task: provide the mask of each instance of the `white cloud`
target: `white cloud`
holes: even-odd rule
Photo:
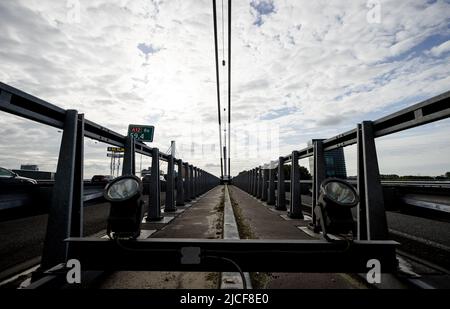
[[[438,46],[434,47],[430,50],[430,52],[433,56],[438,57],[445,53],[449,52],[450,50],[450,40],[447,41],[443,43]]]
[[[134,1],[80,0],[79,23],[69,19],[73,6],[68,6],[66,1],[10,1],[0,2],[0,80],[64,108],[76,108],[89,119],[124,134],[129,123],[149,123],[156,126],[154,145],[163,150],[167,149],[171,140],[176,139],[186,160],[217,173],[219,157],[212,16],[212,6],[210,0]],[[232,50],[232,127],[236,128],[254,122],[278,128],[281,135],[280,154],[288,153],[294,148],[301,148],[310,138],[325,137],[353,128],[358,121],[376,118],[415,102],[417,97],[427,98],[448,90],[450,71],[448,1],[425,3],[421,1],[382,1],[380,24],[367,22],[367,1],[250,1],[233,1]],[[264,162],[249,158],[232,163],[232,173]],[[103,148],[92,154],[92,174],[105,155]],[[194,156],[190,150],[192,143],[207,145],[204,156]],[[226,68],[221,67],[222,104],[226,106]],[[0,158],[4,162],[12,162],[6,151],[1,150]],[[428,41],[430,37],[440,37],[439,41]],[[399,158],[391,156],[394,166]]]

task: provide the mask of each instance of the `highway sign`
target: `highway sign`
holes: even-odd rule
[[[107,157],[122,158],[123,158],[124,155],[123,154],[113,153],[107,153]]]
[[[120,147],[107,147],[107,151],[114,152],[124,152],[125,149]]]
[[[128,130],[128,136],[134,137],[137,141],[138,140],[146,142],[152,142],[153,140],[154,130],[154,126],[138,125],[130,124]]]

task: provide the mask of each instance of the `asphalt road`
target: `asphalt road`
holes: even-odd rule
[[[9,268],[28,261],[41,255],[46,231],[48,215],[39,215],[35,216],[0,222],[0,273]],[[106,222],[109,211],[109,204],[105,202],[95,204],[84,207],[84,235],[92,235],[106,229]],[[165,200],[165,193],[161,193],[161,203],[163,204]],[[148,200],[145,196],[143,200]]]

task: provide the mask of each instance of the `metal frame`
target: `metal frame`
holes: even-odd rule
[[[146,221],[162,220],[160,194],[161,190],[159,160],[168,161],[169,179],[166,194],[166,211],[176,210],[173,196],[175,188],[173,181],[174,162],[176,158],[159,152],[158,148],[152,148],[127,136],[121,135],[111,130],[86,119],[75,110],[65,110],[3,83],[0,83],[0,110],[17,116],[61,129],[63,132],[49,215],[40,273],[66,261],[69,249],[69,243],[63,241],[69,237],[83,237],[83,158],[84,152],[83,145],[85,136],[104,143],[125,148],[122,175],[135,175],[135,154],[139,153],[152,157],[151,177],[148,208]],[[187,179],[187,187],[195,186],[197,196],[220,183],[219,178],[190,165],[196,172],[196,177]],[[202,179],[200,184],[200,174]]]
[[[105,239],[91,238],[70,238],[66,241],[70,244],[70,258],[78,259],[85,270],[112,270],[181,271],[235,271],[235,266],[216,257],[230,259],[240,266],[243,271],[257,271],[284,272],[367,272],[367,261],[371,259],[378,259],[382,265],[381,270],[385,272],[392,272],[396,270],[397,264],[395,249],[399,244],[394,241],[359,241],[349,242],[344,240],[332,242],[317,240],[243,240],[179,239],[167,238],[163,239],[127,240],[117,242]],[[275,260],[288,261],[303,261],[300,263],[274,263]]]
[[[379,173],[374,138],[450,117],[449,91],[443,94],[373,122],[364,122],[355,129],[322,141],[323,151],[358,143],[358,186],[364,197],[364,205],[359,206],[366,211],[367,241],[340,241],[242,240],[154,239],[123,242],[119,245],[112,240],[79,238],[72,237],[81,235],[82,218],[80,206],[80,180],[83,153],[82,144],[84,136],[119,147],[125,147],[126,163],[123,167],[123,173],[134,173],[134,153],[152,156],[152,179],[148,218],[160,216],[159,191],[159,159],[168,161],[173,170],[173,157],[159,153],[158,148],[151,148],[83,118],[74,110],[65,110],[0,82],[0,110],[64,130],[61,145],[57,174],[43,254],[42,269],[48,269],[70,258],[79,258],[84,269],[139,270],[152,270],[233,271],[233,267],[211,257],[218,256],[228,258],[239,264],[243,271],[324,272],[365,272],[367,260],[376,258],[383,264],[382,271],[394,271],[397,266],[395,252],[396,242],[385,240],[386,234],[384,206],[379,194],[381,185],[377,177]],[[286,201],[285,196],[283,164],[290,161],[305,158],[315,154],[317,163],[323,159],[316,158],[320,152],[316,145],[295,152],[288,156],[279,158],[277,190],[277,209],[285,209]],[[219,179],[189,164],[188,190],[192,199],[219,183]],[[258,188],[258,172],[255,168],[251,172],[238,175],[235,181],[256,196]],[[273,199],[274,175],[269,173],[268,200]],[[303,263],[272,263],[273,260],[301,260]],[[293,165],[294,183],[298,177],[295,161]],[[72,225],[74,217],[78,223]],[[168,174],[173,178],[173,173]]]
[[[288,155],[279,157],[278,162],[278,177],[275,209],[280,210],[286,210],[286,195],[284,187],[285,182],[289,182],[291,187],[291,205],[288,215],[301,218],[301,204],[299,192],[302,181],[297,174],[297,161],[314,155],[314,167],[312,185],[313,192],[312,197],[313,210],[317,205],[320,183],[326,178],[325,163],[325,152],[334,149],[351,145],[357,143],[358,155],[358,177],[357,186],[360,197],[360,203],[356,209],[357,225],[357,239],[363,240],[386,239],[388,234],[382,188],[380,180],[377,156],[375,144],[375,138],[412,128],[450,117],[450,90],[444,93],[374,121],[364,121],[354,129],[327,139],[314,139],[311,145]],[[234,183],[244,190],[250,185],[250,194],[259,197],[253,189],[253,179],[254,169],[242,172],[235,177]],[[274,175],[269,174],[268,204],[273,205],[274,193],[272,189]],[[291,162],[291,179],[286,181],[284,176],[283,164]],[[312,212],[313,225],[316,221],[315,213]],[[245,183],[250,174],[250,183]]]

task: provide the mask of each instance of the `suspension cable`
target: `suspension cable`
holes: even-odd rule
[[[220,96],[220,92],[219,69],[218,50],[217,27],[217,19],[216,4],[216,0],[213,0],[213,14],[214,34],[215,56],[216,72],[216,76],[217,86],[216,84],[217,92],[218,115],[219,131],[220,152],[221,168],[221,173],[222,179],[224,174],[223,165],[222,144],[221,125],[221,117]]]
[[[231,4],[231,0],[228,0],[228,176],[231,177],[231,164],[230,166],[231,158],[230,159],[231,152],[231,98],[231,12],[232,8]]]

